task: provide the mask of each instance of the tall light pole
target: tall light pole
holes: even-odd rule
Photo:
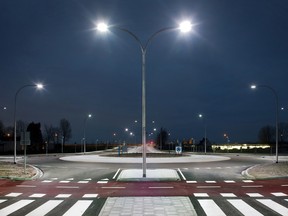
[[[36,87],[38,89],[42,89],[43,87],[43,85],[41,84],[28,84],[26,85],[25,85],[21,87],[16,91],[14,99],[14,164],[16,164],[17,144],[17,130],[16,115],[17,99],[17,97],[20,91],[25,88],[28,87]]]
[[[92,117],[92,114],[88,114],[85,118],[84,121],[83,136],[83,151],[85,155],[86,152],[86,125],[87,119]]]
[[[207,149],[207,140],[206,142],[207,138],[207,131],[206,118],[205,119],[204,116],[201,114],[199,114],[198,117],[202,119],[203,118],[204,118],[204,128],[205,126],[204,139],[205,139],[204,144],[204,152],[206,155]]]
[[[143,173],[143,177],[146,177],[146,171],[147,167],[146,162],[146,82],[146,70],[146,55],[147,49],[153,38],[159,34],[166,31],[178,29],[182,32],[188,32],[192,29],[192,25],[189,21],[184,21],[177,27],[171,27],[163,28],[157,31],[150,36],[146,42],[147,43],[142,43],[138,36],[129,30],[121,27],[115,26],[111,27],[104,23],[99,23],[97,26],[97,30],[102,31],[100,32],[105,32],[109,30],[109,28],[114,28],[122,31],[127,33],[134,38],[139,45],[141,50],[142,58],[142,143],[143,147],[142,156],[143,160],[142,165]]]
[[[263,87],[268,89],[274,94],[275,98],[275,106],[276,104],[275,116],[276,126],[275,124],[276,132],[275,130],[276,138],[276,146],[275,144],[276,163],[278,163],[278,116],[279,108],[278,95],[276,91],[271,87],[267,85],[251,85],[251,89],[256,89],[258,87]]]

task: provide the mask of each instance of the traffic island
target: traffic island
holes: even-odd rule
[[[181,179],[176,170],[170,169],[147,169],[146,172],[146,177],[143,177],[143,170],[141,169],[124,169],[126,170],[122,170],[117,179],[117,181],[180,181]]]

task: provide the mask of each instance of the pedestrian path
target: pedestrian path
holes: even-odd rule
[[[255,216],[270,215],[269,212],[274,215],[276,213],[283,216],[288,216],[288,194],[281,192],[274,192],[267,196],[257,193],[246,193],[246,196],[238,197],[233,193],[222,192],[218,197],[212,196],[208,193],[194,193],[189,196],[166,196],[121,197],[109,197],[106,199],[98,197],[98,194],[83,194],[81,198],[77,199],[70,199],[73,194],[58,194],[53,197],[46,194],[36,193],[26,196],[21,193],[13,192],[4,195],[0,197],[0,215],[4,216],[12,214],[17,215],[19,214],[28,216],[61,215],[67,216],[96,215],[106,216],[129,215],[137,216],[138,215],[170,215],[193,216],[202,215],[213,216],[217,215],[220,216],[231,215],[231,211],[234,215]],[[101,205],[105,201],[104,206]]]

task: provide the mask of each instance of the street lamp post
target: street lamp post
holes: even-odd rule
[[[86,125],[87,119],[92,117],[92,114],[88,114],[85,118],[84,122],[83,137],[83,151],[85,155],[86,152]]]
[[[180,24],[179,27],[171,27],[163,28],[157,31],[149,37],[146,43],[142,43],[138,36],[129,30],[121,27],[115,26],[112,27],[127,33],[134,38],[139,45],[141,50],[142,58],[142,111],[142,143],[143,147],[142,156],[143,160],[142,165],[143,173],[143,177],[146,177],[146,171],[147,167],[146,162],[146,82],[146,77],[145,79],[146,73],[146,55],[147,49],[150,43],[154,37],[163,32],[176,29],[180,29],[183,32],[187,32],[191,30],[192,26],[190,22],[186,21]],[[104,32],[108,31],[109,27],[107,24],[103,23],[99,23],[97,26],[97,30]]]
[[[205,129],[204,136],[205,141],[204,142],[204,152],[206,155],[207,151],[207,140],[206,142],[207,138],[207,127],[205,119],[204,120],[204,125]],[[198,117],[200,118],[204,118],[202,114],[199,114]]]
[[[275,98],[275,103],[276,107],[275,114],[275,125],[276,123],[275,127],[276,129],[275,133],[276,138],[275,143],[276,141],[275,149],[276,163],[278,163],[278,116],[279,108],[278,95],[276,91],[271,87],[267,85],[251,85],[251,89],[256,89],[258,87],[263,87],[268,89],[274,94]]]
[[[28,87],[36,87],[38,89],[42,89],[43,87],[43,85],[41,84],[28,84],[26,85],[25,85],[21,87],[16,91],[14,99],[14,164],[16,164],[17,148],[17,130],[16,115],[17,99],[17,97],[20,91],[25,88]]]

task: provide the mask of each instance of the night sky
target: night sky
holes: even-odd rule
[[[268,125],[275,125],[275,97],[267,88],[250,89],[251,84],[267,85],[275,89],[279,97],[279,106],[287,109],[279,112],[279,122],[288,122],[288,100],[287,92],[288,70],[288,0],[282,0],[176,0],[13,0],[0,0],[0,104],[1,108],[0,117],[5,126],[13,126],[13,110],[15,93],[23,85],[41,82],[45,85],[45,91],[37,91],[31,87],[23,89],[17,99],[17,120],[40,122],[42,126],[47,125],[58,126],[60,119],[65,118],[71,122],[73,138],[69,142],[80,142],[83,135],[84,119],[90,112],[94,116],[86,122],[86,138],[88,143],[98,140],[127,139],[129,135],[123,130],[127,127],[137,135],[132,139],[141,140],[141,54],[139,46],[133,38],[126,33],[115,29],[106,34],[101,34],[95,30],[95,24],[101,21],[130,30],[144,42],[155,32],[164,27],[177,26],[182,19],[189,19],[193,24],[193,31],[185,34],[175,31],[163,32],[154,38],[147,51],[147,132],[151,132],[152,128],[166,128],[171,135],[171,139],[194,138],[198,141],[204,137],[204,129],[206,124],[208,139],[214,142],[226,143],[223,133],[228,134],[231,142],[254,142],[258,140],[258,132],[261,127]],[[203,113],[204,119],[199,119],[198,113]],[[113,133],[117,133],[117,138],[113,138]]]

